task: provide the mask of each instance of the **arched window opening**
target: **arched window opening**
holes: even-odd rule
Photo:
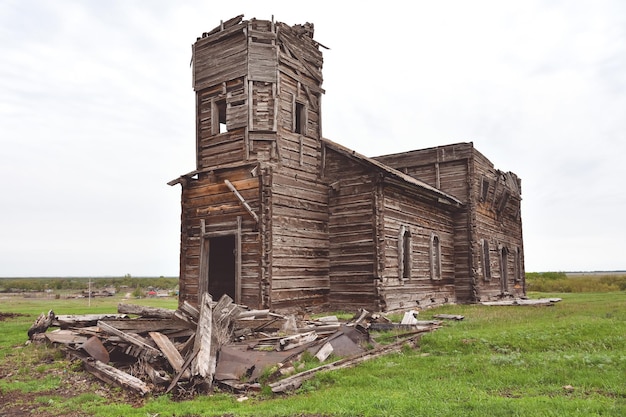
[[[515,247],[514,260],[514,278],[515,282],[519,282],[522,280],[521,263],[521,252],[519,247]]]
[[[481,242],[482,249],[481,251],[482,267],[483,277],[484,281],[491,281],[491,275],[490,258],[489,254],[490,250],[489,248],[489,244],[487,240],[483,239]]]
[[[441,249],[439,236],[434,233],[431,237],[431,243],[430,252],[431,256],[430,259],[431,279],[438,280],[442,279],[441,262]]]
[[[505,245],[500,248],[500,272],[501,292],[505,294],[508,290],[508,258],[509,250]]]
[[[400,231],[399,242],[399,277],[403,280],[411,278],[412,262],[412,256],[411,233],[408,227],[403,226]]]

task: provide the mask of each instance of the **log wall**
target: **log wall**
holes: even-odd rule
[[[378,259],[375,238],[377,202],[382,200],[378,195],[379,191],[376,182],[376,175],[361,165],[326,147],[324,177],[331,185],[329,196],[330,284],[330,294],[329,301],[332,308],[346,310],[357,310],[362,307],[377,312],[382,306],[378,296],[377,263]]]
[[[485,301],[498,299],[504,297],[519,297],[525,295],[525,283],[523,257],[523,244],[521,214],[521,189],[519,180],[515,174],[502,172],[494,168],[492,163],[479,153],[475,151],[475,174],[473,180],[473,185],[476,211],[473,220],[475,225],[476,235],[473,243],[474,249],[474,263],[477,267],[477,301]],[[482,248],[483,242],[488,242],[489,248],[490,277],[486,274],[484,263],[484,252]],[[508,252],[508,256],[502,257],[502,247]]]
[[[459,301],[471,302],[513,296],[519,297],[525,294],[522,228],[520,207],[521,201],[521,189],[519,180],[515,174],[509,172],[505,173],[495,169],[492,163],[473,147],[470,142],[377,157],[376,159],[455,196],[466,204],[465,211],[457,213],[455,220],[456,277],[457,297]],[[489,257],[484,256],[483,242],[487,242]],[[508,249],[508,256],[502,257],[502,247]],[[489,268],[485,267],[483,258],[488,258]],[[506,283],[502,276],[507,276]]]
[[[454,220],[453,213],[407,194],[406,190],[392,186],[384,186],[384,214],[385,262],[380,295],[384,302],[384,310],[392,310],[432,306],[456,301],[455,285],[455,257]],[[406,277],[402,269],[401,254],[402,230],[406,230],[410,235],[410,270]],[[439,243],[439,258],[440,274],[435,277],[433,268],[439,268],[433,262],[433,236],[437,236]]]
[[[259,178],[253,176],[251,172],[254,166],[245,166],[237,169],[223,170],[209,174],[200,174],[197,179],[188,179],[183,183],[182,198],[181,235],[181,248],[180,303],[188,301],[196,306],[203,291],[200,284],[206,282],[206,277],[202,277],[200,270],[203,239],[209,236],[219,234],[235,234],[240,220],[241,263],[240,290],[241,298],[238,302],[253,306],[260,305],[260,261],[261,249],[257,223],[223,181],[228,179],[255,212],[259,211],[260,189]]]

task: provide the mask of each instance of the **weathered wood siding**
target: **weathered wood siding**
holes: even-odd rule
[[[210,174],[200,174],[197,179],[187,179],[182,185],[181,250],[180,302],[187,301],[197,305],[198,298],[206,289],[199,288],[200,283],[206,281],[200,275],[200,256],[203,239],[208,236],[221,233],[235,233],[238,229],[238,217],[241,222],[241,272],[240,283],[241,303],[256,307],[260,305],[260,259],[261,249],[257,223],[223,181],[228,179],[255,212],[259,210],[259,178],[251,176],[252,165],[237,169],[224,170]],[[202,228],[204,222],[204,235]]]
[[[376,272],[377,253],[375,241],[375,219],[377,186],[375,173],[361,165],[326,147],[324,177],[331,185],[329,195],[330,283],[330,308],[357,311],[360,307],[377,311],[382,307],[378,294],[378,281],[375,276]]]
[[[456,277],[457,299],[463,302],[481,301],[510,296],[525,295],[522,229],[520,208],[521,194],[518,178],[512,172],[504,173],[496,169],[490,161],[473,148],[471,142],[450,145],[378,157],[376,159],[455,196],[466,204],[466,210],[457,214],[455,221]],[[489,256],[484,255],[483,242],[487,242]],[[502,257],[503,246],[508,252],[508,256]],[[488,258],[489,268],[485,267],[483,258]]]
[[[321,98],[323,57],[310,24],[289,26],[284,23],[235,17],[201,36],[193,47],[193,87],[196,94],[196,170],[172,182],[182,184],[180,301],[196,303],[208,286],[206,254],[222,235],[236,235],[236,301],[255,307],[291,310],[350,309],[393,310],[524,294],[519,182],[515,174],[500,172],[468,142],[378,157],[376,162],[322,138]],[[489,264],[484,268],[484,249],[489,247]]]
[[[272,308],[283,309],[321,309],[327,307],[329,287],[328,190],[325,184],[313,181],[284,168],[273,175],[272,195]]]
[[[384,190],[384,206],[383,215],[385,248],[384,265],[380,294],[385,310],[392,310],[440,305],[449,302],[456,302],[455,287],[455,254],[453,213],[409,194],[406,189],[385,185]],[[410,261],[410,270],[405,275],[402,264],[402,229],[410,235],[409,253],[404,254]],[[437,237],[439,243],[438,266],[433,265],[433,236]],[[439,268],[439,264],[441,269],[438,275],[434,276],[433,268]]]
[[[474,158],[475,173],[472,186],[475,191],[473,195],[476,209],[473,221],[475,225],[476,235],[474,243],[474,263],[477,268],[477,301],[492,300],[508,296],[513,296],[517,297],[525,295],[525,283],[523,257],[523,246],[521,212],[521,188],[519,180],[515,174],[502,172],[494,168],[493,164],[479,152],[475,151]],[[490,276],[485,272],[484,259],[483,242],[488,242],[489,250]],[[508,251],[508,256],[502,258],[502,247]]]
[[[470,220],[471,206],[471,200],[470,196],[472,169],[470,162],[472,155],[472,143],[460,143],[447,146],[411,151],[403,153],[376,157],[375,159],[408,174],[413,177],[423,181],[455,197],[464,203],[465,207],[454,214],[453,218],[454,230],[453,239],[454,261],[454,280],[456,300],[460,302],[470,302],[474,300],[475,292],[474,288],[475,278],[472,265],[471,224]]]
[[[297,33],[294,28],[278,23],[275,27],[276,35],[278,67],[276,91],[276,101],[271,101],[276,109],[276,148],[274,152],[270,149],[271,162],[273,162],[271,214],[272,255],[271,282],[271,308],[286,310],[320,310],[328,307],[329,279],[328,198],[327,185],[320,179],[321,155],[320,132],[321,56],[316,43],[302,31]],[[300,119],[296,120],[296,110],[301,110]]]

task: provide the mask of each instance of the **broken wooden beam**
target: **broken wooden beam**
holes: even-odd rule
[[[127,333],[121,331],[103,321],[99,321],[98,326],[103,332],[116,336],[140,349],[143,355],[149,362],[154,360],[162,355],[161,351],[149,345],[139,338]]]
[[[184,364],[184,360],[180,353],[176,348],[169,338],[161,333],[157,332],[149,332],[150,337],[152,338],[172,367],[176,372],[181,372],[182,366]],[[186,372],[182,377],[189,380],[189,372]]]
[[[315,331],[310,331],[310,332],[298,334],[291,336],[285,337],[280,339],[278,343],[278,350],[288,350],[296,348],[303,345],[307,344],[316,340],[318,335]]]
[[[542,299],[521,299],[505,300],[486,302],[481,302],[482,305],[491,306],[552,306],[556,303],[561,301],[561,298],[544,298]]]
[[[299,388],[303,382],[311,378],[320,371],[327,371],[340,369],[354,366],[365,361],[380,357],[384,355],[401,351],[403,347],[408,344],[413,347],[417,347],[417,341],[421,335],[414,335],[414,336],[382,347],[374,350],[365,352],[361,354],[346,358],[299,373],[276,382],[269,385],[273,393],[280,393]]]
[[[45,333],[52,324],[55,318],[55,315],[52,309],[47,314],[41,313],[39,316],[27,332],[28,337],[32,340],[34,335],[40,333]]]
[[[213,319],[211,302],[212,304],[212,299],[210,293],[204,293],[200,307],[200,314],[198,320],[198,325],[194,345],[194,351],[198,352],[192,364],[191,374],[195,376],[197,375],[210,381],[211,382],[215,369],[215,357],[211,355],[212,332],[213,328],[212,323]]]
[[[80,345],[87,341],[88,337],[71,330],[56,329],[56,330],[49,332],[45,333],[45,337],[52,343],[62,344],[67,346],[76,345]]]
[[[54,321],[52,325],[57,326],[62,328],[75,327],[87,327],[96,325],[98,321],[108,319],[116,319],[127,318],[128,316],[124,314],[87,314],[83,315],[62,315],[56,316]]]
[[[459,321],[464,319],[464,316],[462,315],[442,314],[438,314],[433,316],[435,318],[445,320],[455,320]]]
[[[133,376],[114,367],[89,358],[90,359],[83,359],[83,362],[85,369],[101,380],[107,383],[120,385],[122,387],[131,389],[143,396],[151,391],[147,384],[140,379]]]

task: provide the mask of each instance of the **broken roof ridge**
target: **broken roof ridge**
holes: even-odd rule
[[[321,138],[321,141],[338,151],[367,163],[410,184],[414,185],[439,195],[439,196],[449,200],[448,202],[454,205],[463,206],[463,202],[450,194],[447,193],[422,181],[391,167],[376,160],[359,153],[358,152],[331,140],[326,138]]]

